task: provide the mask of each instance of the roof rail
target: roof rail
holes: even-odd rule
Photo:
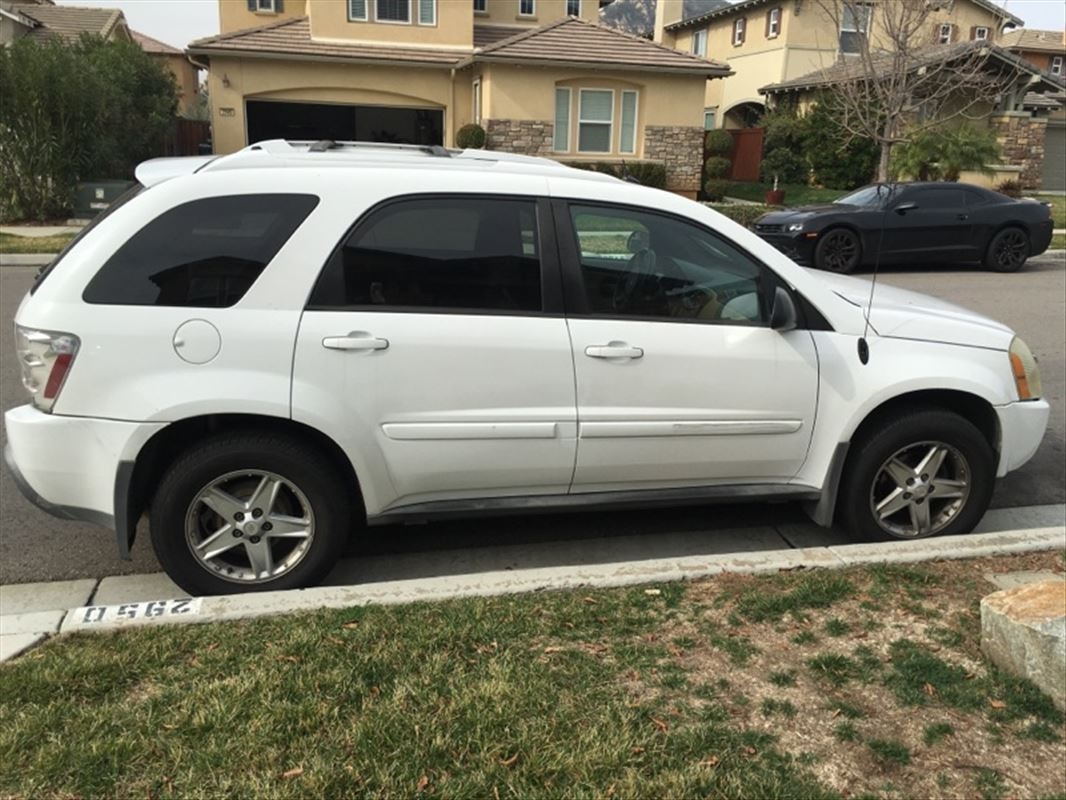
[[[325,139],[311,142],[303,140],[283,140],[290,147],[308,145],[308,153],[324,153],[332,150],[353,149],[357,150],[361,149],[383,151],[392,150],[423,153],[431,156],[451,158],[452,152],[440,145],[427,145],[356,141],[338,141]],[[252,149],[263,149],[262,144],[252,145]]]

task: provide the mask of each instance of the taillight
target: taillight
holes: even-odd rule
[[[43,411],[50,412],[60,392],[73,363],[81,341],[73,334],[26,328],[16,325],[16,346],[23,385],[30,394],[33,405]]]

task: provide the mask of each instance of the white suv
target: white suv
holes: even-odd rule
[[[733,221],[678,196],[532,158],[483,152],[275,141],[220,158],[157,160],[141,165],[138,191],[90,227],[39,279],[16,313],[19,359],[31,403],[8,411],[6,460],[24,494],[57,516],[101,523],[116,530],[119,553],[127,558],[138,519],[147,512],[158,560],[180,587],[199,594],[299,587],[319,582],[361,525],[435,517],[733,499],[805,501],[814,520],[827,526],[836,518],[855,534],[909,537],[970,531],[986,509],[995,479],[1027,462],[1042,439],[1049,413],[1033,356],[1011,329],[927,297],[879,286],[867,321],[868,282],[806,271]]]

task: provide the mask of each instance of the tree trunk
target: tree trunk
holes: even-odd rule
[[[881,150],[878,168],[877,181],[884,182],[889,179],[889,170],[890,156],[892,145],[892,141],[881,141]]]

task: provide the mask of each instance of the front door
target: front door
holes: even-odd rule
[[[370,515],[403,505],[427,501],[521,494],[566,494],[573,472],[576,424],[572,358],[565,318],[550,307],[559,305],[557,273],[542,269],[544,250],[537,201],[529,198],[457,196],[399,198],[369,213],[336,252],[316,284],[300,325],[293,379],[293,408],[307,423],[332,435],[353,459]]]
[[[568,321],[573,344],[578,398],[579,438],[573,492],[702,485],[783,482],[795,475],[805,460],[815,417],[818,370],[813,338],[805,329],[781,333],[769,328],[769,304],[778,279],[760,263],[717,234],[685,219],[623,207],[558,201],[556,217],[567,280]]]

